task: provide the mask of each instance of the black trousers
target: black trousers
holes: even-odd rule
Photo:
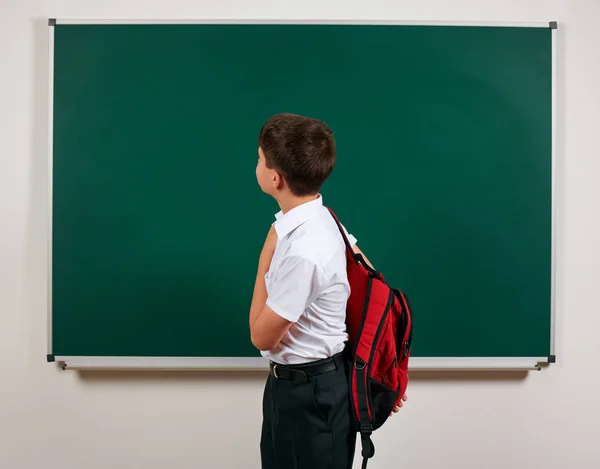
[[[348,375],[349,369],[346,359],[341,355],[334,357],[336,369],[307,379],[301,382],[275,377],[270,373],[266,383],[263,399],[263,415],[262,432],[260,445],[262,469],[351,469],[355,450],[356,432],[352,427],[351,420],[352,411],[348,393]]]

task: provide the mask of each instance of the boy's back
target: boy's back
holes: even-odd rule
[[[301,205],[284,214],[279,211],[274,227],[277,234],[277,245],[265,280],[268,297],[266,304],[276,313],[293,323],[285,336],[274,349],[262,353],[266,357],[281,364],[298,364],[330,357],[343,351],[347,338],[345,320],[346,305],[350,292],[346,270],[345,244],[336,223],[320,197]],[[303,275],[289,275],[301,271]],[[356,241],[351,236],[351,243]]]

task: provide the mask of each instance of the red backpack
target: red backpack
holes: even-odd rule
[[[391,287],[385,282],[382,274],[372,269],[361,254],[354,253],[344,230],[333,211],[329,209],[339,228],[346,245],[347,273],[351,291],[347,306],[346,326],[349,337],[346,350],[352,366],[349,385],[356,429],[361,435],[363,463],[362,468],[366,468],[367,462],[374,454],[375,449],[371,439],[372,432],[383,425],[406,391],[408,383],[408,362],[410,357],[413,325],[411,308],[404,293]]]

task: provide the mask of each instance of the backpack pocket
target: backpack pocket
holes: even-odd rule
[[[370,382],[369,391],[371,402],[373,431],[375,430],[383,425],[391,413],[398,400],[399,392],[388,387],[387,385],[380,382],[375,379],[371,379]]]
[[[394,295],[391,291],[386,312],[382,317],[382,322],[379,327],[372,350],[372,356],[370,361],[368,395],[372,413],[372,421],[373,429],[379,428],[386,421],[393,409],[394,405],[398,401],[399,385],[397,366],[396,321],[398,312],[398,302]]]
[[[397,373],[396,374],[397,355],[394,331],[391,314],[391,311],[378,341],[376,345],[371,366],[371,370],[370,375],[379,382],[392,390],[396,390],[398,386]]]

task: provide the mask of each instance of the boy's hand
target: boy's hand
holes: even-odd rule
[[[405,393],[404,395],[399,403],[399,405],[395,407],[390,415],[391,416],[394,414],[392,413],[397,413],[407,400],[407,396]]]

